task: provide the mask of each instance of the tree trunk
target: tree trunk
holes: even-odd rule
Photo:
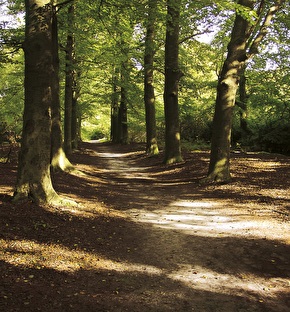
[[[16,201],[30,197],[38,204],[49,204],[58,202],[59,198],[52,185],[50,173],[51,130],[51,123],[50,110],[52,98],[51,87],[53,68],[52,43],[52,18],[53,10],[50,1],[25,0],[26,12],[26,27],[24,47],[25,61],[25,100],[23,120],[23,129],[21,147],[19,158],[18,173],[14,199]]]
[[[148,0],[148,14],[147,29],[145,41],[144,69],[144,101],[145,105],[146,125],[146,152],[150,155],[157,155],[159,152],[157,141],[156,126],[155,101],[155,97],[153,81],[154,75],[153,69],[154,61],[154,55],[155,53],[154,48],[155,26],[157,3],[155,0]]]
[[[67,155],[70,155],[72,152],[72,116],[73,94],[73,62],[74,40],[74,36],[72,31],[74,14],[74,4],[69,6],[68,13],[68,30],[67,41],[65,51],[66,55],[65,74],[66,72],[65,81],[65,104],[64,127],[64,149]]]
[[[54,9],[52,21],[52,52],[53,62],[52,85],[51,92],[52,92],[51,115],[52,120],[51,137],[51,165],[54,170],[59,170],[69,172],[75,169],[68,159],[63,149],[63,141],[61,125],[61,113],[59,93],[59,64],[58,41],[57,14]]]
[[[121,74],[121,79],[122,83],[120,92],[121,92],[120,98],[119,117],[119,128],[121,137],[120,138],[120,143],[124,144],[128,144],[128,131],[127,112],[127,89],[126,91],[127,85],[127,81],[126,77],[127,73],[125,72]],[[123,67],[122,70],[126,71],[128,66],[124,65],[124,69]]]
[[[267,29],[270,25],[272,18],[284,2],[283,0],[278,0],[269,8],[261,25],[256,25],[252,26],[249,21],[237,12],[231,36],[230,42],[228,46],[228,53],[225,61],[218,81],[216,102],[215,107],[215,112],[213,122],[213,129],[210,160],[208,175],[202,182],[221,182],[225,183],[231,181],[230,170],[230,153],[231,131],[235,99],[238,88],[241,72],[245,65],[246,60],[258,53],[258,46],[267,33]],[[258,4],[253,0],[239,0],[238,4],[252,10],[255,4]],[[263,12],[265,2],[263,2],[258,8],[256,12],[258,16]],[[259,26],[257,31],[255,29]]]
[[[79,75],[76,70],[74,70],[73,75],[73,85],[72,106],[72,114],[71,133],[72,145],[72,149],[77,149],[79,141],[80,141],[80,135],[79,131],[80,127],[80,117],[78,104],[79,90],[78,81]],[[74,64],[76,64],[76,60],[74,58]]]
[[[241,138],[242,140],[246,140],[248,136],[252,135],[252,131],[249,129],[247,120],[248,116],[248,107],[247,103],[248,97],[246,89],[246,75],[245,77],[246,66],[244,66],[241,70],[239,86],[239,101],[237,101],[237,104],[240,109],[240,118]]]
[[[111,141],[114,143],[118,143],[120,139],[118,128],[118,112],[119,108],[118,101],[119,96],[118,95],[118,88],[117,84],[118,76],[118,71],[119,70],[115,69],[112,78],[112,88],[111,107]]]
[[[180,142],[180,127],[178,101],[178,86],[179,80],[182,76],[182,72],[180,70],[178,65],[179,27],[179,21],[181,1],[167,0],[167,21],[166,32],[165,55],[165,76],[164,99],[165,125],[165,148],[164,163],[168,164],[182,161]]]
[[[235,20],[230,42],[228,46],[228,53],[225,61],[218,81],[216,102],[215,107],[215,112],[213,122],[213,131],[211,145],[211,151],[210,162],[207,180],[219,182],[229,182],[231,178],[230,173],[230,166],[229,162],[230,158],[231,128],[232,128],[233,112],[238,85],[239,84],[240,72],[246,60],[246,51],[247,35],[249,28],[249,22],[237,13]],[[244,5],[252,9],[254,1],[240,0],[239,4]]]

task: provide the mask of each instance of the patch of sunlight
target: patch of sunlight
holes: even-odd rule
[[[13,188],[9,186],[3,185],[0,184],[1,188],[1,192],[2,194],[6,194],[13,193]]]
[[[140,209],[133,209],[126,211],[135,222],[146,223],[165,230],[175,230],[180,231],[189,235],[195,235],[207,237],[244,237],[277,239],[286,243],[290,243],[290,225],[287,223],[283,223],[266,215],[264,216],[256,216],[251,213],[251,210],[247,211],[244,207],[239,208],[231,206],[228,202],[224,201],[217,202],[203,201],[178,201],[172,203],[163,209],[157,209],[153,211],[149,211]]]
[[[289,290],[290,282],[290,278],[277,278],[261,277],[256,275],[243,273],[232,275],[234,274],[227,274],[221,273],[199,266],[183,265],[178,270],[168,274],[168,277],[172,279],[183,283],[192,288],[204,291],[226,294],[231,294],[235,293],[237,295],[248,297],[256,293],[260,298],[267,297],[271,298],[278,295],[282,291],[286,292]]]
[[[263,170],[267,169],[268,167],[268,170],[271,169],[275,170],[275,168],[286,166],[280,163],[282,162],[272,161],[261,161],[260,159],[252,158],[248,158],[246,159],[249,166],[249,167],[256,168]]]
[[[94,155],[96,155],[103,158],[114,158],[127,157],[132,155],[143,154],[144,154],[144,151],[135,151],[122,153],[118,153],[102,152],[98,152],[94,151]]]
[[[98,152],[93,153],[99,157],[106,158],[115,158],[122,157],[126,154],[118,153],[112,153]]]
[[[186,207],[212,207],[216,204],[214,202],[198,201],[177,201],[172,204],[173,206]]]
[[[78,206],[69,206],[49,207],[51,206],[45,207],[45,209],[55,214],[55,209],[70,216],[70,218],[76,216],[74,217],[89,218],[96,218],[100,216],[120,217],[123,218],[127,217],[127,215],[121,211],[113,209],[107,206],[102,202],[91,200],[85,199],[83,202],[83,199],[76,196],[70,196],[78,202]],[[66,195],[61,193],[59,194],[64,196]]]
[[[257,296],[262,299],[273,299],[281,292],[286,292],[289,290],[290,278],[272,278],[259,276],[242,272],[235,274],[229,274],[217,272],[201,266],[187,264],[181,265],[175,270],[163,270],[151,265],[131,263],[126,261],[114,261],[95,253],[80,249],[76,246],[74,250],[59,244],[41,244],[31,240],[6,240],[0,239],[0,260],[16,267],[38,269],[51,269],[61,272],[74,273],[83,270],[92,270],[97,271],[104,270],[140,274],[164,276],[169,279],[183,283],[189,288],[196,290],[232,295],[247,297]]]
[[[64,272],[75,272],[79,270],[112,270],[120,272],[140,272],[148,274],[162,274],[161,270],[153,266],[142,264],[137,264],[111,260],[101,256],[96,253],[89,252],[79,249],[76,243],[75,249],[70,249],[58,244],[42,244],[29,240],[6,240],[0,239],[0,260],[15,266],[40,269],[46,268]]]

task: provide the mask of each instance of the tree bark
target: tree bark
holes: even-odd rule
[[[117,69],[114,69],[114,72],[112,78],[112,87],[111,106],[111,141],[114,143],[118,143],[120,139],[120,134],[118,130],[118,112],[119,108],[118,101],[119,96],[118,95],[118,87],[117,83],[118,79],[118,75],[119,73]]]
[[[123,63],[123,64],[121,72],[121,82],[120,97],[119,116],[119,120],[120,142],[118,143],[127,144],[128,144],[128,127],[127,106],[127,77],[126,79],[127,73],[127,64]]]
[[[78,75],[76,68],[73,72],[73,84],[72,105],[72,114],[71,133],[72,145],[72,149],[77,149],[79,141],[80,141],[80,132],[79,132],[81,120],[80,119],[80,114],[78,105],[79,89],[79,73]],[[76,66],[76,61],[75,57],[73,61]]]
[[[51,121],[50,110],[52,98],[51,87],[53,68],[52,43],[52,14],[53,14],[51,1],[25,0],[26,12],[26,24],[24,48],[25,60],[25,79],[24,83],[25,91],[25,100],[23,120],[23,129],[21,146],[19,158],[17,181],[14,196],[14,201],[30,198],[39,204],[51,204],[59,201],[59,197],[55,191],[52,185],[50,173],[51,129]]]
[[[144,101],[145,105],[146,127],[146,152],[150,155],[157,155],[159,152],[157,140],[156,125],[155,100],[155,95],[153,82],[154,78],[154,56],[155,52],[154,49],[155,27],[157,4],[156,0],[148,0],[148,15],[147,28],[145,42],[144,67]]]
[[[246,140],[251,134],[252,136],[252,131],[249,129],[247,120],[248,118],[248,104],[247,106],[248,97],[246,87],[246,66],[244,66],[241,70],[239,86],[239,99],[237,102],[237,106],[238,106],[240,110],[239,115],[240,113],[240,120],[241,138],[242,140]]]
[[[180,142],[180,127],[178,101],[178,83],[183,74],[179,68],[178,62],[179,46],[179,22],[181,1],[167,0],[167,22],[166,31],[165,54],[165,76],[164,99],[165,125],[165,148],[164,163],[169,164],[182,161]]]
[[[211,151],[209,169],[207,178],[203,179],[203,182],[219,182],[226,183],[231,180],[230,171],[230,153],[231,133],[234,105],[240,79],[241,72],[245,65],[245,63],[249,58],[258,53],[258,47],[265,35],[272,19],[283,3],[283,0],[278,0],[269,8],[261,25],[258,25],[258,32],[255,33],[256,24],[253,28],[250,22],[237,12],[228,47],[228,52],[218,81],[216,102],[215,105],[215,112],[213,122],[213,131],[211,145]],[[253,0],[239,0],[238,4],[252,10],[258,2]],[[262,5],[259,5],[256,13],[259,16],[262,12]]]
[[[67,155],[70,155],[72,152],[72,117],[73,95],[73,62],[74,40],[74,36],[72,31],[74,14],[74,4],[69,6],[68,13],[68,30],[67,41],[65,51],[66,56],[65,73],[65,102],[64,107],[65,105],[64,124],[64,149]]]
[[[59,48],[58,39],[58,35],[57,14],[55,8],[54,9],[52,20],[52,54],[53,62],[52,85],[51,89],[52,93],[51,114],[52,121],[51,136],[51,165],[54,170],[58,170],[59,169],[63,171],[70,172],[74,170],[73,166],[68,159],[63,149],[63,140],[61,124],[61,112],[59,92],[59,59],[58,46]]]
[[[218,82],[217,93],[213,123],[213,130],[211,145],[211,151],[209,168],[207,180],[218,182],[228,182],[231,180],[230,171],[230,153],[231,133],[233,114],[234,105],[240,77],[240,72],[247,58],[246,53],[247,34],[250,25],[248,21],[238,14],[236,14],[234,25],[231,35],[231,39],[228,48],[227,57],[223,65]],[[255,1],[241,0],[238,3],[252,9]]]

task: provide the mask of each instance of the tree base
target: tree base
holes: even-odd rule
[[[176,163],[180,163],[184,162],[183,158],[180,156],[175,156],[177,157],[173,157],[165,158],[163,162],[164,164],[168,165]]]
[[[224,175],[212,173],[206,177],[200,180],[199,179],[199,183],[203,185],[208,184],[227,184],[231,182],[232,180],[230,175]]]

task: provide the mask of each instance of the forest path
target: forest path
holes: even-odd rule
[[[272,209],[254,202],[243,200],[243,191],[239,198],[226,196],[227,191],[217,194],[212,187],[201,187],[194,179],[176,177],[181,165],[163,166],[154,159],[150,163],[142,151],[118,151],[118,147],[110,145],[96,145],[94,156],[104,159],[101,178],[110,183],[110,193],[107,186],[102,193],[102,199],[106,204],[128,216],[139,227],[137,232],[132,231],[131,241],[142,242],[135,249],[134,261],[146,264],[148,272],[161,275],[169,282],[168,293],[159,293],[160,298],[150,298],[154,301],[168,301],[173,307],[168,310],[174,310],[176,305],[173,301],[181,301],[178,306],[179,311],[289,311],[290,307],[290,229],[289,222],[273,217]],[[183,286],[176,292],[175,284]],[[140,227],[143,231],[140,239]],[[164,172],[169,174],[164,178]]]
[[[83,175],[73,175],[62,172],[52,173],[54,187],[60,195],[74,199],[79,206],[40,207],[29,201],[18,205],[11,202],[16,175],[17,162],[0,163],[0,311],[87,312],[190,312],[290,312],[290,158],[286,156],[256,153],[241,154],[233,153],[231,157],[232,183],[225,185],[199,185],[198,180],[206,174],[209,157],[208,151],[192,152],[184,151],[184,164],[162,165],[162,155],[149,158],[144,152],[144,144],[118,145],[90,142],[82,142],[79,150],[74,152],[71,160]]]

